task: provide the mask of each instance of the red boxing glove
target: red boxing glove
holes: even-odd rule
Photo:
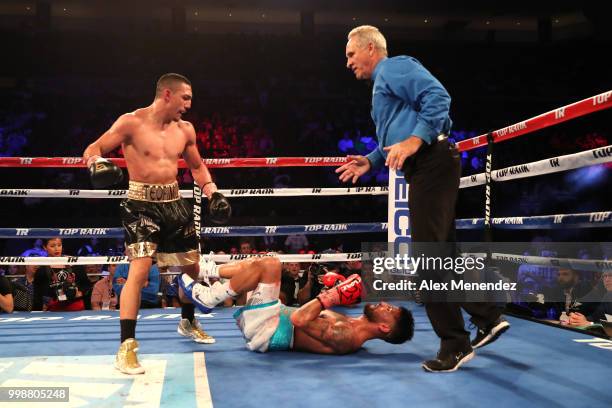
[[[325,309],[329,308],[336,305],[348,305],[360,302],[360,300],[363,290],[361,277],[357,274],[353,274],[337,286],[326,291],[320,293],[317,298]]]
[[[321,280],[322,284],[328,288],[331,288],[345,280],[347,279],[344,276],[334,272],[328,272],[324,275],[323,275]]]

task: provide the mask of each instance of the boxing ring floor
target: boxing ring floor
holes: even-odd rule
[[[512,326],[499,341],[477,352],[477,357],[453,374],[434,374],[425,372],[420,366],[421,361],[435,355],[438,343],[422,307],[406,304],[415,315],[415,338],[402,345],[391,345],[378,340],[372,341],[356,354],[344,356],[324,356],[292,352],[254,353],[247,350],[232,317],[233,309],[216,309],[213,315],[199,316],[207,331],[218,340],[214,345],[200,345],[177,335],[176,330],[180,309],[151,309],[142,311],[136,332],[140,343],[140,359],[147,369],[147,375],[130,377],[119,373],[112,366],[119,335],[118,312],[40,313],[18,313],[0,316],[0,386],[70,386],[71,403],[47,403],[43,406],[108,407],[152,407],[157,406],[204,407],[213,405],[217,407],[393,407],[514,407],[519,406],[566,407],[608,407],[612,405],[612,342],[508,316]],[[359,315],[361,308],[341,309],[351,315]],[[2,406],[27,406],[22,403],[8,404]]]

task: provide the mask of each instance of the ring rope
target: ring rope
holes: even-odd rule
[[[301,234],[307,235],[318,234],[363,233],[379,233],[388,231],[388,224],[384,222],[372,223],[315,224],[303,225],[206,227],[202,227],[202,235],[208,237],[239,236],[267,236]],[[566,228],[591,228],[612,227],[612,211],[536,216],[492,218],[492,223],[495,228],[502,229],[543,229]],[[122,238],[124,233],[123,228],[0,228],[0,238],[50,238],[54,237],[75,238],[91,238],[95,237],[116,238]],[[456,228],[461,229],[480,229],[484,227],[484,219],[480,218],[456,219]]]
[[[612,107],[612,90],[602,93],[582,100],[550,111],[492,132],[493,143],[495,143],[507,140],[553,126],[563,122],[603,110],[608,109]],[[456,147],[461,151],[466,151],[487,145],[487,133],[473,138],[458,142]]]
[[[378,186],[376,187],[329,188],[269,188],[247,189],[221,189],[218,191],[227,197],[239,198],[242,197],[290,197],[313,196],[332,196],[355,195],[388,195],[388,186]],[[92,190],[70,189],[34,189],[6,188],[0,190],[0,197],[24,197],[47,198],[127,198],[127,190]],[[183,198],[193,198],[193,190],[179,190]]]
[[[129,264],[127,256],[74,256],[52,257],[32,257],[10,256],[0,256],[0,265],[64,265],[64,264],[75,265],[110,264]],[[254,257],[261,257],[273,255],[277,256],[283,262],[313,262],[317,263],[330,262],[342,262],[359,260],[363,259],[363,253],[343,253],[321,254],[281,254],[269,253],[267,254],[225,254],[221,255],[213,254],[210,255],[202,254],[203,258],[210,259],[219,263],[226,263]]]
[[[603,211],[597,212],[535,216],[504,217],[491,219],[493,227],[499,229],[544,229],[567,228],[589,228],[612,227],[612,211]],[[470,219],[456,219],[456,229],[480,229],[484,227],[484,218],[472,218]]]
[[[387,232],[387,222],[383,223],[356,223],[334,224],[289,225],[277,226],[239,226],[217,227],[202,227],[202,236],[264,236],[268,235],[317,234],[364,233]],[[54,237],[73,238],[91,238],[95,237],[118,238],[124,238],[124,228],[113,228],[0,228],[0,238],[50,238]]]
[[[601,147],[572,154],[555,157],[529,163],[520,164],[492,171],[492,180],[499,182],[555,173],[600,164],[612,162],[612,145]],[[485,173],[481,173],[469,176],[462,177],[460,181],[460,188],[466,188],[475,186],[485,184]]]
[[[525,256],[518,254],[492,253],[491,256],[493,260],[509,262],[517,264],[524,264],[544,266],[559,268],[568,268],[576,270],[584,271],[605,272],[612,271],[612,260],[589,260],[573,258],[542,257],[538,256]],[[469,254],[472,255],[484,256],[486,254],[482,253],[483,254]]]
[[[210,168],[235,168],[258,167],[274,168],[283,167],[325,167],[342,165],[348,162],[347,157],[269,157],[267,158],[213,158],[203,159],[203,162]],[[81,157],[0,157],[0,167],[31,168],[84,168],[86,166]],[[126,168],[126,162],[124,158],[107,158],[119,167]],[[186,162],[182,159],[178,159],[178,168],[187,168]]]
[[[281,262],[309,262],[316,263],[370,260],[377,257],[385,256],[384,252],[376,253],[345,253],[323,254],[245,254],[203,255],[203,257],[218,263],[226,263],[256,257],[263,257],[273,255],[277,256]],[[566,258],[531,256],[524,256],[519,254],[491,253],[492,259],[506,262],[554,267],[565,267],[583,271],[607,272],[612,270],[612,260],[588,260],[572,258]],[[51,265],[84,265],[129,264],[127,256],[74,256],[52,257],[36,257],[2,256],[0,260],[0,265],[36,265],[40,266]],[[485,253],[464,253],[463,256],[484,257]]]
[[[578,117],[583,116],[612,107],[612,90],[611,90],[556,109],[492,132],[493,142],[499,142],[537,131]],[[337,166],[349,162],[346,157],[271,157],[267,158],[220,158],[204,159],[203,161],[209,168],[271,167],[308,167]],[[35,157],[1,157],[0,162],[0,167],[77,168],[87,167],[81,157],[57,157],[53,158]],[[459,151],[467,151],[487,144],[486,135],[482,135],[456,143]],[[121,167],[126,167],[125,158],[110,158],[111,161]],[[186,162],[182,158],[178,163],[179,168],[187,168]]]

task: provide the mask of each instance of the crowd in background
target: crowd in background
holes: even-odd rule
[[[13,266],[0,270],[0,309],[7,312],[36,310],[53,311],[118,310],[122,288],[128,277],[128,264],[78,266],[62,265],[36,266]],[[586,269],[528,264],[510,266],[501,262],[499,278],[517,283],[517,290],[511,292],[509,310],[518,314],[586,327],[606,319],[606,314],[612,314],[612,273]],[[345,262],[289,262],[283,263],[280,300],[287,305],[301,305],[316,297],[322,290],[326,290],[356,273],[362,277],[367,293],[376,293],[374,282],[377,278],[367,263],[358,260]],[[178,270],[159,268],[154,264],[150,270],[147,281],[141,293],[141,308],[179,307]],[[315,253],[305,235],[292,235],[273,247],[268,246],[265,240],[257,241],[251,238],[241,238],[237,245],[216,254],[264,255],[272,253]],[[575,253],[558,253],[553,243],[545,237],[540,237],[531,243],[523,256],[564,257],[587,260],[594,259],[612,260],[612,246],[607,244],[591,245],[582,249],[574,248]],[[59,257],[65,255],[61,238],[35,240],[33,247],[24,251],[23,256]],[[120,240],[105,243],[93,239],[83,243],[75,254],[81,256],[94,256],[122,253]],[[234,299],[229,299],[222,305],[228,307],[245,305],[248,293]],[[319,252],[327,254],[341,252],[341,248],[329,248]],[[418,291],[405,293],[406,298],[419,299]],[[577,321],[569,322],[569,316],[574,316]]]

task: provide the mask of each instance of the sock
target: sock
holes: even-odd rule
[[[188,319],[192,324],[194,319],[195,305],[192,303],[183,303],[181,309],[181,317],[184,319]]]
[[[230,282],[229,280],[225,282],[224,281],[223,285],[226,290],[226,291],[229,296],[230,297],[234,298],[238,296],[238,293],[233,290],[230,286]]]
[[[131,338],[135,338],[135,336],[136,320],[132,319],[121,319],[120,321],[121,335],[121,343],[122,343],[127,339]]]

